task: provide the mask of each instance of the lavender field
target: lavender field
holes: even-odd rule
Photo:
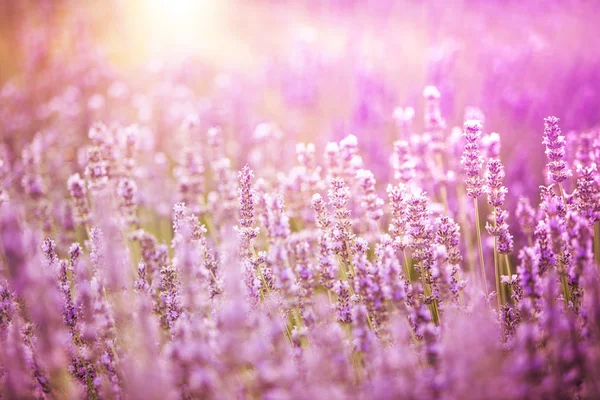
[[[102,2],[67,0],[0,1],[0,399],[599,399],[600,390],[600,46],[596,46],[600,4],[592,1],[374,0],[107,0]]]

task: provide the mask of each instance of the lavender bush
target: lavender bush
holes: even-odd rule
[[[463,107],[458,122],[448,106],[458,89],[445,74],[453,63],[441,55],[410,105],[387,79],[382,65],[347,64],[360,58],[349,48],[341,55],[307,42],[294,43],[287,59],[272,58],[254,75],[225,70],[213,76],[203,61],[152,63],[132,74],[111,64],[91,37],[81,34],[77,55],[54,55],[48,46],[21,46],[29,67],[0,87],[0,385],[1,399],[230,399],[348,399],[591,399],[600,397],[600,133],[588,114],[577,132],[565,131],[558,116],[540,117],[526,138],[536,144],[529,163],[513,153],[514,134],[482,108]],[[333,2],[325,6],[318,0],[308,2],[322,16],[344,20],[356,15],[359,1]],[[399,5],[389,1],[364,5],[368,17],[384,22]],[[339,73],[352,79],[352,96],[343,98],[347,86],[339,86],[339,102],[331,102],[333,78]],[[50,3],[43,8],[48,16],[56,12]],[[47,23],[48,33],[64,22]],[[74,20],[90,21],[83,10]],[[311,129],[324,129],[325,135],[306,133]],[[264,99],[276,93],[276,106]],[[546,103],[532,101],[536,111]],[[444,19],[439,9],[432,20]]]

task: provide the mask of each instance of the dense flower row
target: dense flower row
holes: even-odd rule
[[[358,139],[351,135],[320,150],[312,143],[296,145],[296,163],[278,168],[261,153],[236,172],[223,127],[202,131],[194,115],[185,119],[175,139],[182,147],[173,162],[143,142],[153,138],[142,126],[92,125],[88,142],[74,150],[79,157],[61,186],[54,185],[52,145],[59,138],[51,131],[40,132],[11,164],[8,151],[2,159],[0,189],[0,397],[9,398],[570,398],[600,396],[600,208],[600,131],[584,132],[573,146],[578,152],[567,159],[558,118],[548,117],[538,139],[546,146],[549,185],[541,187],[539,206],[533,207],[528,197],[519,198],[515,218],[510,219],[505,200],[512,195],[499,157],[500,135],[485,133],[481,112],[470,111],[462,135],[457,127],[449,134],[440,113],[437,88],[426,88],[425,133],[412,131],[413,112],[401,112],[404,123],[392,147],[390,182],[379,182],[362,158]],[[276,124],[259,124],[252,138],[267,147],[268,140],[288,145]],[[485,193],[488,204],[477,201]]]

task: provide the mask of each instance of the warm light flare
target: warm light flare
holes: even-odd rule
[[[137,4],[135,12],[144,17],[135,28],[152,41],[152,50],[166,51],[195,51],[205,53],[218,46],[214,39],[219,32],[219,14],[223,9],[225,3],[206,0],[147,0]]]
[[[147,0],[145,7],[150,9],[152,13],[163,20],[174,22],[183,22],[191,17],[195,17],[197,13],[212,7],[217,3],[205,0]]]

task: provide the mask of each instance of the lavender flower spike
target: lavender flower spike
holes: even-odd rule
[[[545,153],[550,161],[547,165],[548,169],[548,178],[557,183],[561,183],[572,175],[571,171],[564,160],[565,156],[565,137],[561,135],[561,128],[558,126],[559,118],[551,116],[544,119],[545,127],[542,143],[547,147]]]
[[[464,135],[466,142],[461,162],[464,167],[466,178],[465,182],[468,197],[478,198],[483,192],[484,182],[480,175],[482,166],[484,161],[480,153],[479,145],[482,129],[481,122],[477,120],[467,120],[464,125]]]

